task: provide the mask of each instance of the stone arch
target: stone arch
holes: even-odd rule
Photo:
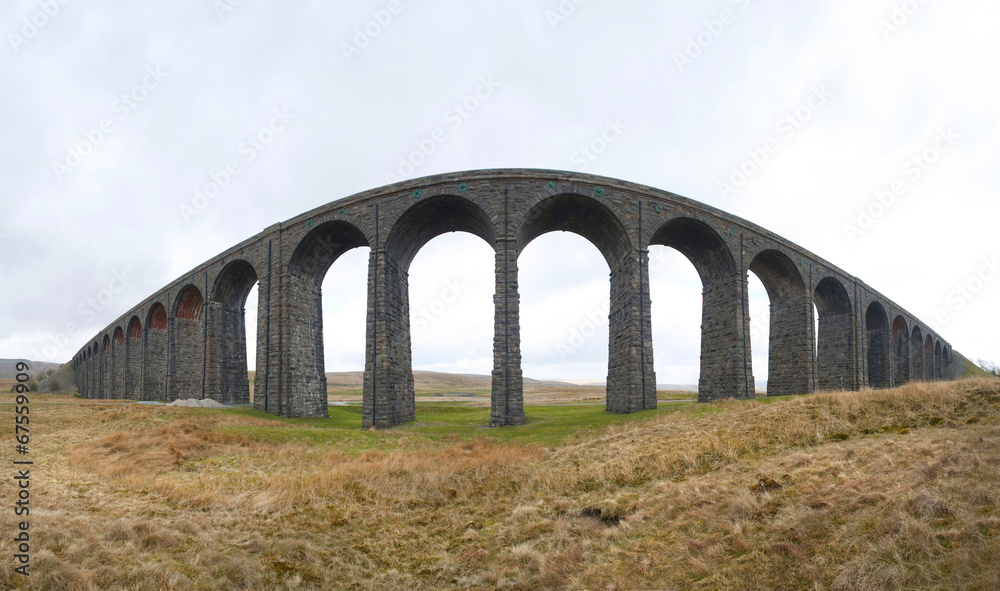
[[[901,385],[911,380],[910,353],[910,334],[906,320],[902,315],[897,315],[893,321],[892,330],[892,337],[894,356],[892,367],[893,371],[892,380],[894,385]]]
[[[497,235],[495,227],[488,214],[477,204],[469,199],[445,195],[426,198],[416,203],[403,212],[390,229],[385,244],[386,257],[399,267],[400,272],[407,272],[410,264],[417,253],[427,242],[446,232],[467,232],[482,238],[492,248],[496,248]]]
[[[867,348],[867,376],[869,388],[885,388],[891,386],[891,342],[888,319],[884,308],[879,302],[872,302],[867,309],[866,314]]]
[[[142,335],[142,324],[137,315],[133,315],[130,319],[128,325],[128,337],[134,339],[141,339]]]
[[[182,288],[175,302],[173,313],[174,318],[189,320],[199,320],[202,307],[204,303],[204,299],[200,289],[191,283]]]
[[[209,389],[216,400],[225,403],[249,403],[249,390],[245,311],[246,298],[258,281],[258,274],[251,263],[241,258],[228,262],[216,278],[212,291],[211,301],[208,306],[210,329],[207,334],[206,382],[211,385]]]
[[[922,381],[927,379],[925,372],[924,358],[923,335],[919,325],[914,325],[910,335],[910,350],[911,356],[910,363],[911,381]]]
[[[814,299],[819,318],[816,372],[818,390],[850,390],[856,388],[856,361],[854,351],[854,313],[849,294],[841,281],[834,277],[825,277],[817,283],[814,293]]]
[[[168,318],[165,307],[160,303],[156,301],[151,307],[147,315],[146,326],[147,331],[150,330],[166,330]]]
[[[304,281],[317,283],[317,289],[321,284],[329,267],[343,254],[351,249],[370,245],[364,233],[351,223],[340,220],[321,223],[307,233],[294,249],[288,268],[288,274]]]
[[[574,194],[563,194],[546,198],[535,204],[519,223],[516,235],[516,249],[519,254],[534,239],[549,232],[558,231],[567,231],[580,235],[595,245],[605,258],[611,270],[616,269],[633,248],[627,231],[617,216],[604,204],[590,197]]]
[[[191,283],[181,288],[174,303],[172,317],[168,319],[167,402],[179,399],[202,398],[205,390],[205,324],[206,319],[201,309],[205,306],[204,296],[199,288]]]
[[[699,383],[699,400],[704,402],[723,397],[752,398],[754,394],[754,381],[750,356],[748,303],[746,295],[747,276],[738,269],[732,250],[715,229],[703,221],[687,217],[679,217],[664,222],[652,234],[649,244],[668,246],[682,253],[694,266],[703,284],[702,326]]]
[[[804,394],[812,392],[813,348],[812,342],[813,320],[812,300],[808,296],[804,281],[794,262],[783,252],[769,249],[758,253],[750,263],[749,268],[762,282],[768,295],[770,303],[770,322],[768,358],[767,394],[774,396],[781,395]]]
[[[146,315],[145,324],[146,329],[143,334],[141,361],[141,376],[143,399],[147,400],[162,401],[166,400],[168,345],[168,318],[165,306],[159,302],[155,302],[150,307]]]
[[[683,217],[670,220],[661,225],[653,234],[649,243],[671,247],[685,255],[694,266],[702,280],[703,285],[709,285],[719,281],[728,280],[738,273],[736,263],[732,251],[716,230],[703,221],[692,218]]]
[[[268,386],[268,380],[255,380],[255,408],[281,415],[297,412],[297,416],[328,416],[323,333],[322,285],[328,269],[341,255],[354,248],[370,246],[368,238],[357,226],[341,219],[322,223],[311,229],[296,245],[289,262],[285,286],[288,324],[285,329],[288,339],[288,371],[295,376],[296,387],[303,392],[306,407],[294,410],[287,406],[283,396],[270,396],[270,390],[281,389]],[[265,344],[258,342],[258,352],[266,351]],[[266,307],[261,307],[261,313],[266,315]],[[250,271],[243,269],[244,277]],[[258,330],[264,330],[259,321]]]

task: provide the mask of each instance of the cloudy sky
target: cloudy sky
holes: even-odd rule
[[[347,3],[211,0],[141,3],[30,0],[4,2],[0,8],[0,80],[0,356],[65,361],[106,324],[185,271],[266,227],[319,205],[403,178],[479,168],[526,167],[583,171],[629,180],[685,195],[756,222],[853,273],[935,327],[965,355],[1000,361],[998,239],[1000,59],[1000,5],[987,1],[845,0],[792,2],[724,0],[710,2],[563,0],[472,2],[373,0]],[[595,247],[573,234],[552,233],[532,242],[520,258],[523,369],[527,377],[587,380],[606,377],[608,269]],[[491,371],[493,255],[488,244],[468,234],[450,234],[433,240],[418,254],[410,270],[414,368],[485,373]],[[697,382],[701,285],[692,266],[677,252],[659,246],[651,252],[654,345],[658,383]],[[362,370],[366,252],[353,251],[334,264],[324,283],[327,369]],[[766,379],[767,295],[751,274],[754,368],[758,382]],[[205,203],[195,199],[215,178],[225,187]],[[418,144],[439,137],[424,160],[409,157]]]

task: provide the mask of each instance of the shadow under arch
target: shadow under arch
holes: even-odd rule
[[[516,233],[515,240],[517,251],[521,252],[534,239],[544,234],[555,231],[565,231],[577,234],[594,244],[602,254],[611,270],[618,268],[622,261],[634,248],[630,241],[628,232],[615,214],[604,204],[590,197],[573,194],[563,194],[546,198],[533,206],[519,223]]]
[[[692,263],[701,279],[703,290],[698,399],[702,402],[731,397],[745,399],[754,397],[754,380],[750,357],[748,300],[746,292],[746,275],[739,272],[732,251],[716,230],[703,221],[687,217],[678,217],[665,222],[651,235],[650,244],[668,246],[680,252]]]
[[[877,302],[873,302],[867,307],[865,320],[867,335],[867,385],[872,388],[886,388],[891,386],[890,362],[891,350],[891,339],[887,314],[883,306]]]
[[[468,199],[447,195],[442,195],[427,198],[409,207],[390,228],[385,244],[386,257],[398,265],[401,272],[406,273],[412,260],[423,246],[436,237],[447,232],[466,232],[482,238],[491,248],[496,249],[497,235],[495,227],[489,216],[479,205]]]
[[[251,263],[243,259],[235,259],[226,264],[215,280],[207,310],[210,329],[207,333],[206,382],[212,385],[209,390],[215,393],[218,402],[244,404],[250,402],[249,389],[246,336],[245,305],[249,294],[258,281],[258,274]]]
[[[814,293],[814,300],[819,319],[816,359],[816,374],[817,390],[825,391],[842,390],[853,390],[857,388],[856,358],[854,344],[855,326],[853,306],[848,292],[841,281],[833,277],[825,277],[817,283]]]
[[[800,272],[792,260],[785,254],[776,250],[768,249],[757,254],[750,263],[749,268],[761,281],[768,295],[770,304],[770,322],[768,356],[767,394],[771,396],[807,394],[813,390],[813,307]]]
[[[343,254],[355,248],[370,246],[367,236],[354,224],[341,220],[323,222],[311,229],[295,247],[288,264],[284,284],[286,308],[281,313],[288,321],[285,351],[288,361],[288,374],[281,376],[265,376],[255,380],[254,408],[282,416],[291,416],[292,412],[287,399],[292,388],[305,394],[301,399],[304,407],[293,409],[297,416],[328,417],[327,388],[323,334],[322,288],[324,278],[331,265]],[[266,344],[258,339],[258,360],[266,357]],[[266,299],[262,297],[259,301],[262,316],[267,314]],[[266,323],[258,320],[258,332],[266,331]],[[271,395],[275,390],[281,395]]]

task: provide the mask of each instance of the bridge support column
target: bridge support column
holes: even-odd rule
[[[866,364],[869,388],[887,388],[891,386],[892,343],[889,328],[884,328],[868,329],[866,334],[867,344],[867,355]]]
[[[861,384],[857,383],[856,360],[854,350],[854,335],[855,319],[852,313],[821,315],[819,321],[817,356],[817,389],[823,391],[846,390],[858,390]]]
[[[924,379],[923,358],[923,353],[922,348],[911,344],[910,350],[911,354],[910,362],[911,378],[912,381],[921,381]]]
[[[97,398],[102,399],[109,399],[109,388],[108,390],[109,378],[110,352],[108,349],[104,349],[102,343],[100,354],[100,367],[98,389],[98,394]]]
[[[754,397],[754,380],[750,350],[749,310],[747,294],[747,277],[745,273],[716,279],[705,285],[703,291],[701,351],[701,364],[698,397],[700,403],[723,398],[749,399]]]
[[[366,365],[364,377],[362,427],[388,428],[415,420],[415,400],[411,351],[407,274],[396,261],[388,258],[384,250],[373,250],[370,256],[366,337]]]
[[[656,382],[653,360],[648,272],[648,250],[633,251],[621,261],[611,273],[609,357],[606,396],[606,407],[609,412],[628,413],[657,408]]]
[[[894,362],[892,366],[893,373],[892,380],[894,386],[899,386],[911,381],[910,354],[910,341],[906,334],[899,333],[894,340]]]
[[[205,306],[203,305],[198,318],[169,318],[167,331],[168,335],[167,392],[165,401],[170,402],[179,399],[201,398],[203,383],[204,357],[204,335],[201,323],[205,317]]]
[[[291,275],[281,275],[281,290],[276,290],[278,280],[272,288],[270,315],[271,351],[268,357],[265,332],[263,344],[258,337],[258,356],[264,354],[265,376],[255,375],[255,388],[261,388],[261,376],[265,379],[268,389],[266,398],[255,394],[255,407],[284,417],[328,417],[327,385],[325,373],[325,361],[321,307],[321,278],[305,279]],[[261,292],[260,301],[264,303],[265,331],[267,322],[267,300],[265,278],[261,277]]]
[[[243,310],[233,308],[222,303],[213,301],[208,304],[206,319],[208,323],[207,329],[206,382],[205,397],[213,399],[221,403],[233,403],[244,404],[249,402],[249,383],[246,371],[247,365],[245,323]]]
[[[521,367],[517,251],[515,241],[502,239],[497,242],[495,271],[496,285],[494,300],[495,312],[494,361],[491,392],[491,425],[495,427],[524,424],[523,393],[523,379]]]
[[[814,389],[813,376],[813,345],[811,339],[814,323],[813,300],[807,296],[800,296],[772,302],[770,306],[770,317],[768,366],[769,370],[767,392],[768,396],[799,395],[811,393]]]
[[[136,400],[143,400],[141,372],[141,340],[126,335],[125,340],[125,369],[124,396],[129,399]]]
[[[167,330],[148,329],[143,335],[142,368],[142,399],[153,401],[166,401],[166,381],[168,357],[167,350]]]
[[[921,349],[922,362],[923,368],[923,379],[926,381],[934,381],[934,367],[933,352],[925,349]]]
[[[272,271],[273,261],[269,260],[267,272],[259,275],[259,290],[257,315],[258,321],[256,340],[256,366],[253,391],[253,404],[255,409],[280,416],[289,416],[282,413],[284,406],[281,397],[281,372],[279,372],[279,361],[284,357],[281,353],[281,287],[276,272]],[[272,273],[276,281],[270,281]],[[269,259],[272,255],[269,249]]]
[[[114,399],[121,398],[118,380],[118,371],[120,363],[118,359],[119,354],[117,345],[112,345],[109,351],[108,376],[109,374],[108,387],[109,394],[107,398]]]

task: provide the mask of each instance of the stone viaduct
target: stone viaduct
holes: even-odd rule
[[[952,358],[950,345],[925,324],[856,277],[753,223],[675,194],[619,180],[569,172],[513,169],[451,173],[402,182],[336,201],[270,227],[190,271],[123,314],[73,357],[79,388],[85,397],[169,401],[181,398],[212,398],[225,403],[249,403],[244,306],[252,286],[259,284],[257,359],[253,404],[258,409],[281,416],[328,417],[320,289],[328,267],[350,248],[370,246],[362,426],[389,427],[415,419],[408,296],[408,267],[421,246],[442,233],[462,230],[480,237],[495,249],[495,326],[491,421],[494,426],[523,424],[517,255],[536,237],[555,230],[575,232],[592,242],[604,256],[610,272],[610,329],[606,409],[626,414],[656,407],[648,274],[648,246],[665,245],[680,251],[695,266],[703,284],[699,400],[753,397],[754,377],[751,361],[747,288],[748,270],[763,282],[770,300],[769,395],[803,394],[823,390],[891,387],[912,380],[940,380]],[[814,303],[820,318],[815,335]]]

